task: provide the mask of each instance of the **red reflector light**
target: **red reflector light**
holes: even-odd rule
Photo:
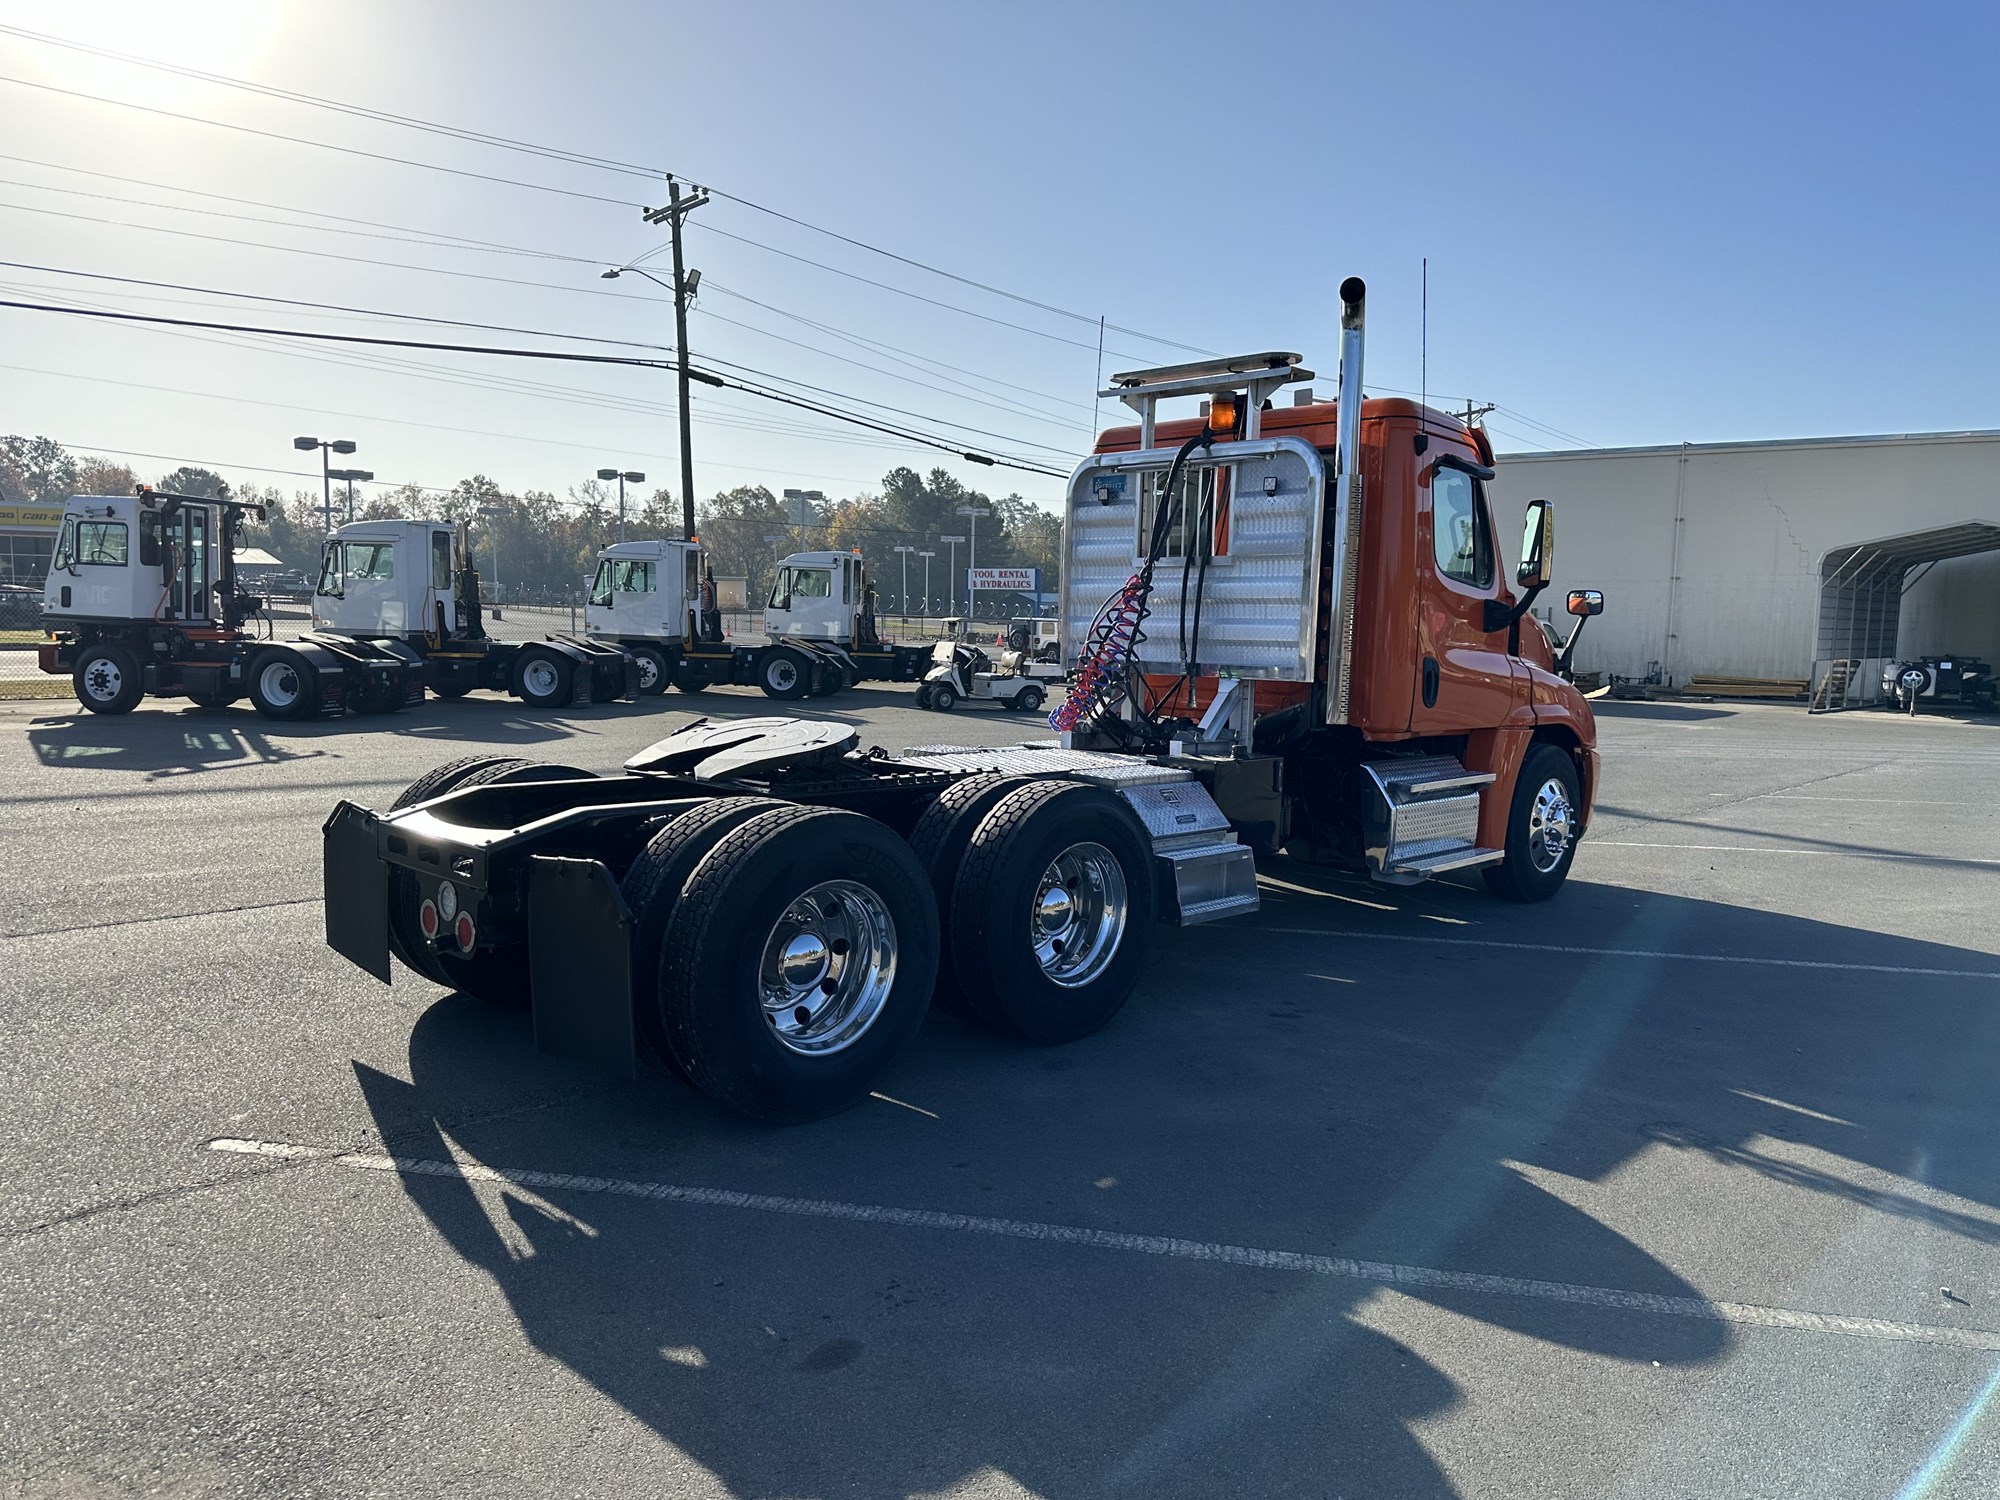
[[[428,898],[421,903],[419,916],[421,931],[426,939],[436,939],[440,928],[440,918],[434,902]]]
[[[474,949],[476,934],[473,919],[469,913],[460,912],[455,925],[455,935],[461,951],[470,954]]]

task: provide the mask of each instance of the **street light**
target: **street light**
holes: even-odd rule
[[[500,572],[498,565],[497,529],[491,524],[505,513],[497,506],[483,506],[476,509],[474,514],[489,521],[489,542],[493,555],[493,574],[494,618],[501,618],[501,595]]]
[[[968,596],[966,613],[969,617],[975,614],[974,601],[977,589],[972,582],[972,575],[976,568],[976,538],[977,520],[992,513],[989,508],[968,505],[957,507],[955,513],[969,517],[970,540],[968,556]]]
[[[787,488],[783,492],[783,498],[792,509],[791,514],[793,523],[799,527],[799,551],[807,550],[809,519],[826,500],[822,491]]]
[[[949,544],[948,572],[950,580],[951,613],[957,614],[956,584],[957,580],[956,563],[956,545],[966,541],[967,537],[962,534],[957,535],[941,535],[937,540]]]
[[[328,466],[328,451],[348,456],[356,451],[357,445],[351,440],[323,440],[316,437],[301,436],[294,438],[294,448],[299,451],[320,450],[322,454],[323,474],[323,516],[324,530],[329,534],[332,528],[331,511],[331,472]]]
[[[902,586],[900,600],[903,615],[907,618],[908,612],[907,588],[908,584],[908,555],[917,549],[911,544],[896,544],[892,550],[902,555],[901,563],[902,569]]]
[[[923,608],[923,613],[927,616],[931,601],[930,588],[931,584],[930,561],[936,554],[931,550],[921,550],[916,554],[925,560],[925,574]]]
[[[601,481],[617,480],[619,485],[619,532],[618,539],[621,544],[626,540],[626,512],[625,485],[627,481],[634,483],[644,482],[646,476],[641,472],[610,469],[598,469],[595,476]]]
[[[328,470],[329,479],[345,481],[347,488],[347,521],[351,523],[355,518],[354,493],[353,486],[356,481],[367,482],[374,480],[375,475],[370,471],[356,469]]]

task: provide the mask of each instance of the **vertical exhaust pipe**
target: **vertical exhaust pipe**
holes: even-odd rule
[[[1337,419],[1337,500],[1332,521],[1334,581],[1337,592],[1332,602],[1332,635],[1325,696],[1325,719],[1330,725],[1349,722],[1355,613],[1363,500],[1359,439],[1362,412],[1365,305],[1365,284],[1360,277],[1348,277],[1338,289],[1342,304]]]

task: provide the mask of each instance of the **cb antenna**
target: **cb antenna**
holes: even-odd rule
[[[1424,414],[1427,410],[1427,313],[1428,261],[1426,255],[1421,262],[1420,330],[1420,399],[1419,430],[1414,443],[1416,453],[1421,455],[1428,450],[1427,418]]]

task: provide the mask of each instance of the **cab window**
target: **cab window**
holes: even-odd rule
[[[394,544],[385,542],[351,542],[345,544],[345,573],[348,578],[361,580],[389,580],[394,578]]]
[[[340,543],[329,543],[324,546],[322,568],[316,591],[320,596],[338,597],[342,591],[341,563],[342,548]]]
[[[451,585],[452,544],[450,531],[433,531],[431,554],[431,587],[436,590],[448,589]]]
[[[792,570],[790,591],[794,598],[831,598],[831,570],[827,568],[797,568]]]
[[[613,564],[609,559],[600,562],[593,581],[589,597],[589,603],[596,606],[605,607],[611,604]]]
[[[1442,576],[1474,588],[1489,588],[1493,579],[1493,550],[1477,480],[1460,470],[1438,466],[1433,472],[1431,488],[1433,539],[1437,569]]]
[[[615,563],[614,587],[617,592],[631,593],[650,592],[655,591],[654,564],[651,560],[622,560]]]
[[[75,521],[74,517],[65,517],[51,561],[51,569],[67,569],[74,564],[74,545]]]
[[[776,571],[772,588],[767,601],[767,608],[780,609],[788,607],[789,593],[791,585],[792,570],[788,568],[781,568]]]
[[[161,563],[162,519],[158,511],[141,511],[139,516],[140,538],[140,562],[142,566],[157,566]]]
[[[128,564],[129,531],[124,522],[82,521],[77,524],[75,540],[75,561],[81,565],[124,566]]]

